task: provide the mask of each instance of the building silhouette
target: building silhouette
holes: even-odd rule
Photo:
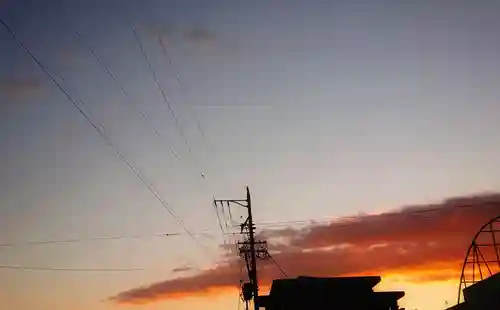
[[[361,277],[338,277],[318,278],[301,276],[294,279],[278,279],[273,281],[270,292],[268,296],[259,296],[256,302],[258,306],[270,310],[321,309],[366,310],[393,310],[400,309],[398,305],[398,300],[404,296],[404,292],[400,291],[382,292],[374,292],[373,287],[377,285],[381,280],[380,276]]]

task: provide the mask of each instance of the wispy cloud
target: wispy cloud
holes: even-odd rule
[[[64,67],[74,67],[79,65],[82,59],[82,55],[81,55],[75,50],[71,47],[66,47],[59,52],[59,64]]]
[[[44,89],[42,81],[38,79],[34,78],[0,78],[0,94],[4,95],[8,98],[13,100],[24,99],[30,98],[42,95],[44,93]]]
[[[500,194],[485,195],[452,199],[431,205],[407,207],[396,211],[375,215],[364,215],[336,220],[326,225],[315,225],[299,229],[287,229],[266,231],[261,234],[270,238],[270,249],[274,258],[290,276],[302,275],[323,276],[378,274],[386,275],[395,274],[403,276],[407,281],[418,282],[451,279],[458,280],[461,264],[468,246],[473,236],[483,223],[500,213]],[[122,292],[110,299],[116,302],[126,304],[140,304],[153,302],[164,299],[236,288],[240,277],[239,266],[235,259],[193,276],[177,278]],[[260,262],[260,280],[264,285],[281,276],[280,272],[267,260]],[[280,244],[274,241],[280,239]]]
[[[0,9],[3,9],[12,3],[12,0],[0,0]]]
[[[139,29],[146,34],[147,34],[153,37],[159,36],[164,37],[168,37],[172,35],[177,32],[177,28],[169,24],[162,23],[146,22],[148,23],[143,23],[139,24]]]
[[[217,39],[215,32],[214,32],[206,26],[198,25],[177,25],[149,22],[141,24],[139,28],[146,34],[153,37],[161,36],[163,38],[167,39],[171,42],[178,42],[182,41],[192,43],[203,43],[216,41]]]
[[[216,37],[214,33],[209,30],[208,28],[200,27],[192,27],[194,28],[187,29],[187,30],[184,36],[187,40],[191,41],[200,42],[215,41]]]
[[[178,273],[182,272],[191,271],[193,268],[191,266],[185,265],[186,266],[177,267],[172,269],[173,274],[174,273]]]

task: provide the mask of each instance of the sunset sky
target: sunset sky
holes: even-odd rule
[[[437,310],[455,302],[461,266],[469,241],[480,226],[500,211],[500,105],[500,23],[496,1],[257,1],[166,1],[0,0],[0,16],[128,161],[151,183],[203,246],[194,241],[48,77],[0,24],[0,198],[0,303],[10,309],[92,310],[237,309],[239,273],[235,253],[226,251],[211,197],[243,199],[245,184],[252,190],[255,218],[261,237],[269,238],[274,257],[290,275],[381,275],[385,278],[379,288],[405,290],[404,307]],[[260,266],[263,285],[281,274],[265,260]],[[134,34],[134,29],[172,109],[166,104]],[[98,236],[144,236],[137,239],[84,241]],[[124,271],[27,270],[32,269],[128,269]],[[25,242],[76,239],[80,242],[31,244]],[[278,226],[268,223],[314,220],[320,224],[289,223]],[[416,217],[413,210],[439,209]],[[161,233],[181,233],[171,237],[153,237]]]

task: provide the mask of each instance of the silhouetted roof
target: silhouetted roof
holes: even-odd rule
[[[278,279],[273,281],[270,294],[275,295],[279,295],[282,291],[286,291],[286,295],[295,289],[304,292],[304,290],[312,290],[317,293],[324,290],[340,292],[345,291],[372,291],[373,287],[377,285],[381,281],[381,277],[377,276],[355,277],[329,277],[325,278],[300,276],[294,279]]]
[[[377,276],[371,276],[367,277],[331,277],[327,278],[307,277],[300,277],[293,279],[278,279],[273,281],[269,296],[260,296],[258,302],[261,307],[269,306],[273,310],[277,305],[281,305],[291,309],[299,308],[306,305],[310,307],[316,305],[321,305],[326,299],[337,306],[358,305],[392,305],[399,299],[404,296],[404,292],[374,292],[372,288],[381,281],[381,277]]]
[[[478,299],[485,298],[485,296],[496,295],[500,290],[500,272],[493,275],[464,289],[463,292],[465,299]]]
[[[405,296],[405,295],[404,291],[389,291],[387,292],[375,292],[377,299],[384,301],[398,300],[403,297]]]
[[[468,287],[463,290],[463,294],[465,299],[465,302],[446,309],[449,310],[482,309],[500,309],[500,296],[498,293],[500,290],[500,273],[498,273],[487,278]]]

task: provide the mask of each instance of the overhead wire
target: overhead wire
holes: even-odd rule
[[[256,225],[266,228],[273,228],[288,227],[308,225],[328,225],[336,227],[350,226],[359,224],[359,220],[365,216],[361,215],[359,216],[348,216],[331,219],[313,220],[314,219],[304,220],[278,221],[256,222]],[[434,212],[439,212],[450,211],[442,208],[427,208],[425,209],[420,209],[408,211],[403,211],[403,213],[385,213],[385,215],[392,215],[396,216],[400,215],[405,216],[416,216],[427,213]],[[473,205],[458,205],[454,207],[459,209],[466,208],[473,208]],[[377,216],[377,214],[373,215],[365,215],[368,217],[373,216]]]
[[[221,232],[223,235],[225,231],[223,227],[222,222],[220,218],[219,209],[219,205],[215,202],[215,198],[213,204],[219,226]]]
[[[307,220],[275,221],[257,222],[255,224],[257,228],[262,227],[261,231],[268,228],[292,228],[295,226],[300,226],[300,227],[316,225],[327,225],[330,227],[346,227],[355,226],[361,224],[360,220],[364,215],[359,216],[348,216],[330,219],[315,220],[311,219]],[[396,216],[400,215],[407,216],[419,216],[419,218],[426,218],[425,213],[450,211],[452,209],[434,208],[427,208],[425,209],[419,209],[403,212],[405,213],[385,213],[385,215],[391,215]],[[453,208],[463,209],[475,207],[473,205],[458,205]],[[233,225],[232,228],[240,227],[237,225]],[[231,234],[238,235],[242,233],[233,233]],[[377,216],[376,214],[371,216]]]
[[[225,210],[224,205],[222,202],[221,206],[221,210],[222,216],[224,220],[224,224],[226,229],[228,229],[228,221]]]
[[[190,100],[185,100],[186,103],[191,116],[195,122],[200,133],[206,144],[209,148],[213,156],[214,162],[216,158],[215,156],[215,152],[213,151],[213,147],[210,142],[205,132],[197,115],[194,111],[193,107]],[[174,73],[176,81],[179,87],[179,88],[183,89],[183,84],[181,81],[180,74],[176,72],[175,67],[173,64],[172,57],[169,52],[161,35],[157,35],[157,38],[162,50],[164,56],[167,60],[171,69]]]
[[[21,48],[32,58],[45,74],[67,98],[85,119],[99,134],[110,148],[112,148],[115,153],[127,166],[136,176],[141,182],[155,197],[161,204],[166,209],[189,236],[201,247],[207,249],[194,235],[186,226],[182,219],[177,215],[175,211],[166,201],[160,193],[156,191],[152,184],[142,175],[138,169],[134,167],[114,145],[104,132],[103,128],[99,128],[96,124],[75,100],[61,85],[50,72],[40,61],[27,47],[13,30],[4,20],[0,18],[0,22],[10,34]]]
[[[202,168],[189,143],[183,129],[177,116],[174,110],[171,102],[167,95],[165,90],[149,58],[144,45],[142,41],[140,36],[135,27],[133,27],[132,30],[136,41],[139,47],[141,53],[144,59],[147,64],[153,78],[155,82],[157,88],[160,92],[164,103],[167,107],[176,128],[188,151],[191,156],[194,165],[197,166],[197,169],[200,174],[202,180],[205,180],[205,175]],[[217,207],[218,206],[214,205],[214,209],[216,214],[217,220],[221,229],[222,237],[225,244],[226,242],[224,235],[225,231],[223,230],[221,221],[218,212]],[[199,129],[203,130],[199,124]],[[169,60],[169,64],[172,61],[167,57]]]
[[[168,144],[164,136],[160,133],[156,127],[152,122],[149,115],[142,111],[138,105],[132,99],[129,94],[115,76],[104,63],[99,56],[91,46],[87,44],[87,50],[93,57],[97,63],[104,71],[114,82],[114,83],[119,89],[122,94],[127,98],[127,102],[131,107],[136,109],[146,123],[149,123],[151,129],[154,133],[162,142],[168,149],[172,156],[178,160],[181,158],[176,153]],[[85,43],[83,38],[79,31],[75,31],[75,33],[80,40]]]
[[[267,253],[268,256],[274,264],[280,271],[284,276],[288,278],[288,275],[284,270],[276,261],[273,256],[269,253]]]
[[[209,151],[212,155],[212,158],[215,163],[216,160],[215,151],[206,134],[201,124],[201,122],[194,110],[190,100],[185,100],[186,103],[191,116],[195,122],[200,133],[206,145],[209,149]],[[173,63],[172,57],[161,35],[156,36],[164,57],[167,61],[174,75],[179,88],[182,90],[183,86],[180,75],[177,71]],[[224,204],[218,205],[214,203],[214,211],[222,234],[224,234],[229,227],[225,214],[224,209]],[[223,227],[220,216],[219,211],[219,206],[223,216],[225,229]],[[230,207],[228,205],[230,217],[230,221],[232,218]],[[224,243],[226,243],[225,237],[224,239]],[[215,197],[212,198],[215,200]],[[205,178],[202,179],[206,180]]]
[[[196,164],[197,160],[188,142],[184,132],[177,117],[170,101],[153,67],[151,62],[148,57],[144,45],[134,27],[134,36],[138,44],[152,74],[157,86],[161,93],[164,101],[167,105],[179,133],[193,158],[194,163]],[[131,100],[130,96],[116,77],[103,62],[99,56],[91,46],[87,46],[87,49],[97,62],[118,87],[123,95],[128,99]],[[188,106],[200,132],[208,145],[210,145],[199,120],[193,110],[189,101]],[[173,66],[167,50],[165,44],[161,41],[162,48],[165,55],[169,62],[169,64]],[[165,139],[154,126],[152,123],[152,130],[164,143]],[[145,121],[149,121],[149,116],[143,112],[137,107],[138,111]],[[176,159],[180,160],[180,158],[165,142],[170,152]],[[181,85],[180,76],[177,73],[176,79],[180,87]],[[200,174],[203,180],[205,180],[205,175],[200,168]],[[76,30],[76,35],[83,41],[82,35]],[[226,234],[226,230],[222,230],[223,238]],[[221,225],[220,218],[216,209],[218,220]],[[130,100],[128,103],[135,107]],[[224,223],[227,227],[227,222]],[[215,159],[215,152],[214,154],[214,161]]]
[[[89,269],[83,268],[66,268],[44,267],[31,267],[15,265],[0,265],[0,269],[20,270],[25,271],[51,271],[74,272],[126,272],[143,271],[148,270],[145,268],[87,268]]]
[[[201,122],[190,100],[187,99],[183,101],[186,103],[191,116],[195,122],[204,142],[212,156],[211,156],[214,163],[217,161],[217,158],[214,145],[211,142],[203,127]],[[185,88],[183,83],[181,77],[174,63],[172,55],[167,47],[164,40],[160,34],[155,35],[161,47],[163,54],[167,61],[174,75],[179,88],[182,90]],[[224,170],[219,170],[220,174],[224,175]]]
[[[167,106],[169,113],[174,122],[175,127],[189,152],[195,164],[197,163],[196,157],[188,141],[185,133],[175,112],[163,86],[162,85],[152,64],[148,56],[143,43],[137,31],[134,26],[133,31],[134,37],[136,41],[152,75],[158,90],[160,91],[164,104]],[[204,176],[202,169],[197,169],[200,170],[200,175],[203,180]]]
[[[137,109],[139,113],[146,122],[150,122],[151,129],[155,134],[167,147],[169,151],[177,160],[181,160],[178,154],[169,146],[164,137],[150,120],[150,116],[143,112],[132,100],[129,94],[118,80],[116,77],[104,63],[101,58],[91,46],[87,44],[87,49],[96,61],[97,63],[114,82],[121,92],[127,99],[130,106]],[[138,42],[144,57],[157,83],[157,87],[161,87],[159,79],[157,79],[156,73],[153,69],[152,65],[149,60],[143,44],[139,39],[138,34],[135,32],[134,34]],[[167,101],[167,105],[169,106],[169,110],[174,120],[179,127],[180,134],[187,146],[189,151],[193,152],[188,144],[177,117],[176,116],[165,93],[162,90],[162,95]],[[199,121],[193,113],[193,115],[197,123],[198,129],[202,132],[202,136],[206,137]],[[76,31],[75,33],[82,41],[84,43],[83,37],[80,32]],[[200,174],[204,180],[205,178],[204,173],[200,170]],[[178,83],[180,83],[180,77],[177,76]],[[196,159],[193,154],[193,160],[196,161]],[[168,62],[171,63],[170,57]]]
[[[256,226],[257,225],[265,227],[270,227],[287,226],[293,224],[298,225],[305,224],[303,225],[312,224],[316,224],[329,223],[333,221],[335,221],[335,219],[328,219],[314,220],[310,219],[312,220],[300,220],[280,221],[272,221],[260,222],[256,222]],[[357,217],[352,217],[348,216],[350,217],[342,217],[342,219],[346,219],[355,218]]]
[[[167,61],[172,72],[175,77],[178,86],[182,91],[184,88],[181,79],[180,75],[177,71],[173,63],[172,56],[163,39],[161,35],[157,33],[156,37],[158,42],[161,47],[162,52],[164,57]],[[185,101],[191,116],[195,122],[200,133],[205,143],[209,150],[212,154],[212,158],[215,163],[216,160],[216,154],[214,150],[213,146],[209,140],[207,135],[201,124],[201,122],[194,110],[190,100],[188,99]],[[229,220],[230,224],[228,226],[228,221],[225,214],[224,209],[224,205],[223,203],[219,206],[214,203],[214,211],[221,231],[224,236],[227,229],[230,228],[233,219],[232,218],[231,209],[228,203]],[[221,222],[219,211],[220,206],[224,221],[225,230]],[[136,40],[138,36],[136,32],[134,32],[136,35]],[[152,67],[149,61],[150,69]],[[202,180],[206,180],[204,176]],[[226,243],[225,237],[224,239],[224,243]],[[157,79],[157,84],[160,84]],[[215,202],[215,197],[213,197],[213,198]],[[148,58],[144,55],[146,59]],[[194,161],[196,159],[193,157]]]
[[[39,245],[62,244],[67,244],[87,242],[96,241],[104,241],[127,240],[168,237],[179,236],[185,235],[185,233],[177,232],[172,233],[161,233],[150,235],[128,235],[108,236],[104,236],[85,238],[59,239],[45,240],[29,241],[17,243],[0,243],[0,248],[9,248],[22,246]],[[213,235],[209,233],[192,233],[196,235],[212,237]]]
[[[224,208],[224,203],[221,203],[221,205],[214,204],[214,209],[218,224],[223,235],[227,232],[228,229],[232,227],[233,221],[230,204],[228,203],[227,208],[228,206],[229,220],[226,216]],[[202,137],[212,156],[212,160],[216,163],[216,154],[214,148],[201,124],[201,122],[194,110],[192,105],[189,99],[185,100],[191,116],[195,122]],[[160,44],[163,55],[167,61],[175,77],[178,86],[182,91],[184,88],[181,79],[180,75],[177,71],[173,63],[172,56],[167,47],[161,35],[157,34],[156,36],[159,44]],[[221,222],[218,206],[220,209],[224,222],[225,230]],[[228,241],[223,237],[224,245]]]

